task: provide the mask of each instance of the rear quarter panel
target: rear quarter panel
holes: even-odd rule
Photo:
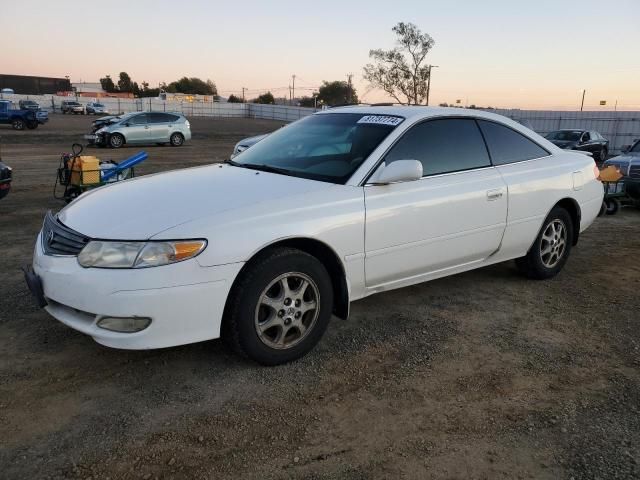
[[[581,217],[580,231],[586,229],[596,217],[602,202],[603,192],[602,185],[595,177],[594,170],[595,164],[592,158],[581,154],[561,151],[544,158],[505,165],[497,167],[507,184],[509,202],[506,228],[499,255],[506,258],[512,258],[525,255],[538,234],[544,220],[554,206],[560,201],[566,198],[573,199],[579,205]]]

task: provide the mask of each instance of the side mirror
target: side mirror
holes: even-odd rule
[[[628,153],[630,151],[631,147],[631,145],[623,145],[621,149],[621,152],[624,153]]]
[[[129,121],[128,123],[127,121],[124,125],[125,127],[129,127],[130,125]]]
[[[405,182],[419,180],[423,175],[423,168],[422,163],[417,160],[398,160],[388,164],[382,163],[369,182],[370,184],[379,185],[383,185],[393,183]]]

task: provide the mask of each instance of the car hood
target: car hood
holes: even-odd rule
[[[640,163],[640,152],[632,152],[614,157],[607,160],[604,164],[606,166],[610,165],[614,165],[620,168],[628,167],[631,162]]]
[[[141,177],[112,184],[92,190],[82,195],[59,213],[58,218],[66,226],[92,238],[134,240],[144,240],[176,226],[231,210],[288,196],[294,196],[331,188],[332,184],[283,175],[257,171],[228,165],[217,164],[203,167],[197,167]]]

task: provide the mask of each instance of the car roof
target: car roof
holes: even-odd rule
[[[381,115],[400,116],[408,119],[425,118],[441,116],[456,116],[484,118],[510,124],[517,123],[507,117],[477,109],[472,109],[449,107],[412,106],[394,105],[387,105],[383,106],[369,105],[336,107],[320,111],[315,114],[346,113],[354,113],[376,115]]]

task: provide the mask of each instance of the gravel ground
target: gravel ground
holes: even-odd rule
[[[218,341],[155,351],[132,352],[107,349],[57,322],[33,305],[18,268],[30,261],[33,242],[46,210],[63,206],[50,196],[59,154],[87,131],[90,118],[53,116],[49,124],[31,133],[1,129],[3,161],[14,167],[14,189],[0,204],[0,286],[0,478],[35,478],[368,479],[404,478],[463,479],[619,479],[640,477],[640,333],[640,212],[627,208],[616,216],[600,218],[581,238],[562,274],[550,281],[536,282],[521,278],[511,262],[379,295],[354,303],[349,321],[334,319],[320,345],[306,358],[288,365],[266,369],[235,357]],[[226,159],[237,139],[276,129],[280,123],[245,119],[193,119],[194,140],[182,148],[152,147],[139,175]],[[121,160],[139,148],[95,150],[100,157]]]

